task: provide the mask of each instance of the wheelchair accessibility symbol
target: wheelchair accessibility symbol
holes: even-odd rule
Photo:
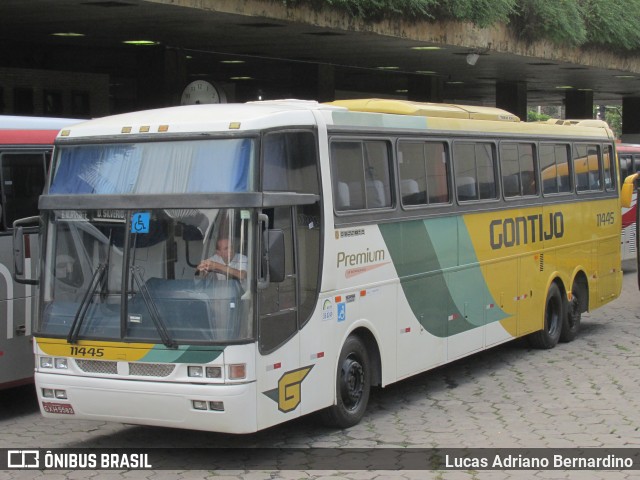
[[[139,212],[133,214],[131,222],[131,229],[132,233],[149,233],[150,216],[150,212]]]

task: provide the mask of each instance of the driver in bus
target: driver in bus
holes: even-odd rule
[[[239,280],[243,284],[247,274],[247,265],[248,261],[246,256],[239,253],[234,253],[234,247],[232,242],[227,238],[221,238],[217,241],[215,254],[211,257],[200,262],[197,268],[197,272],[206,275],[209,273],[214,272],[218,279],[222,280],[230,278]]]

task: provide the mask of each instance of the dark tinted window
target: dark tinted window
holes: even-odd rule
[[[454,147],[454,162],[457,196],[459,201],[481,200],[497,198],[496,177],[496,161],[494,144],[487,142],[455,142]]]
[[[335,211],[342,211],[391,207],[392,203],[391,186],[391,180],[388,142],[377,140],[354,140],[344,141],[331,142],[331,162],[333,181]]]
[[[446,143],[440,142],[401,141],[398,148],[398,157],[400,177],[400,192],[403,205],[424,205],[450,202],[449,185],[449,161]]]

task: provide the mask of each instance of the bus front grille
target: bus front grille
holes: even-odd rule
[[[175,365],[169,364],[162,364],[140,363],[129,363],[129,374],[131,375],[151,377],[166,377],[170,375],[173,371],[175,369]]]
[[[88,360],[84,359],[76,359],[76,363],[81,370],[86,373],[101,374],[138,376],[149,377],[167,377],[175,370],[175,365],[171,364],[145,363],[137,363],[131,362],[118,369],[118,362],[114,361]]]
[[[92,360],[76,359],[76,363],[81,370],[86,373],[109,374],[117,374],[117,362],[113,361],[104,361]]]

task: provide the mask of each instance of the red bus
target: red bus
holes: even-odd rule
[[[34,288],[30,283],[14,279],[12,237],[14,220],[38,214],[38,199],[43,189],[54,140],[59,130],[80,121],[74,119],[9,116],[0,116],[0,389],[21,385],[32,381],[34,368],[31,340],[31,317],[33,312]],[[36,234],[26,235],[25,245],[28,251],[26,268],[35,269],[38,245]]]
[[[637,250],[636,237],[637,195],[634,190],[630,208],[622,207],[622,213],[621,255],[623,266],[628,268],[636,263]],[[629,176],[640,171],[640,144],[618,144],[616,148],[619,160],[620,168],[620,184],[622,185],[625,179]]]

